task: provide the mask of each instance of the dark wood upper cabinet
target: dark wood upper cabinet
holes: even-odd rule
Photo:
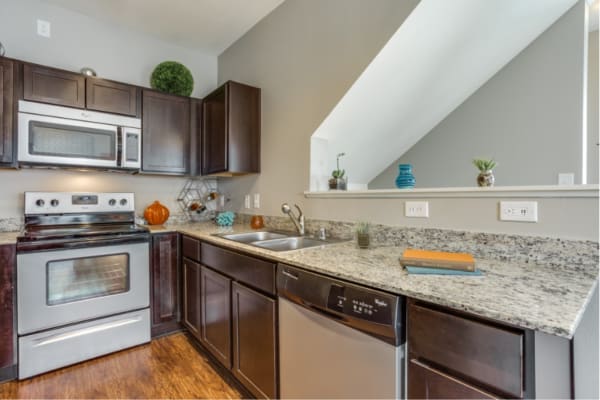
[[[31,64],[24,64],[23,70],[24,74],[23,79],[24,99],[27,100],[48,103],[57,105],[81,108],[85,108],[85,77],[80,74],[65,71]]]
[[[155,336],[178,330],[179,328],[179,301],[178,254],[178,237],[177,233],[152,234],[151,251],[151,281],[152,335]]]
[[[15,116],[14,89],[15,63],[10,60],[0,58],[0,164],[12,164],[14,160],[15,133]]]
[[[15,245],[1,245],[0,248],[0,381],[14,378],[16,370],[14,366],[16,363],[16,350],[15,346],[16,342],[14,320],[15,322],[15,305],[14,301],[15,295],[15,268],[16,262],[15,249]]]
[[[203,105],[202,148],[202,175],[214,174],[233,175],[260,172],[260,89],[232,81],[229,81],[204,98]]]
[[[190,149],[189,145],[190,129],[190,99],[183,97],[166,94],[148,90],[143,90],[142,129],[142,171],[150,173],[184,175],[189,173],[189,161]]]
[[[277,398],[277,361],[276,320],[277,306],[275,300],[234,281],[232,285],[233,319],[233,366],[232,371],[235,377],[258,398]]]
[[[232,364],[231,355],[231,280],[225,276],[202,266],[201,269],[201,286],[200,290],[201,298],[201,342],[226,368],[231,369]]]
[[[141,116],[141,90],[137,87],[129,85],[96,78],[86,78],[86,103],[87,109],[112,113],[121,114],[137,117]]]
[[[202,145],[201,132],[203,116],[202,117],[203,101],[202,99],[191,98],[190,102],[191,108],[190,116],[191,120],[190,127],[190,175],[194,176],[198,176],[202,175],[201,165],[202,155]]]

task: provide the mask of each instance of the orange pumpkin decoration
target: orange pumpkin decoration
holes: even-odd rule
[[[148,223],[148,224],[153,225],[160,225],[166,222],[169,217],[170,213],[168,208],[160,203],[159,201],[154,201],[151,205],[146,208],[144,212],[144,217]]]

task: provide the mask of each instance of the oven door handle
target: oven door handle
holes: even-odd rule
[[[56,239],[33,241],[17,241],[17,253],[22,253],[38,251],[56,250],[60,250],[87,247],[110,246],[111,245],[125,244],[144,243],[149,242],[150,237],[150,233],[136,233],[136,234],[117,236],[117,237],[91,238],[86,238],[70,239],[66,241],[63,239]]]

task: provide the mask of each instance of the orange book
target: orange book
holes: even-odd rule
[[[471,254],[421,250],[415,249],[406,249],[400,259],[400,264],[404,266],[429,267],[435,268],[450,269],[469,271],[474,271],[475,267],[475,259]]]

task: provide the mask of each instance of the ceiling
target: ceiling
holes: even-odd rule
[[[282,0],[85,0],[43,0],[49,3],[104,21],[157,37],[164,40],[181,46],[198,50],[208,55],[219,55],[264,17],[284,1]]]

